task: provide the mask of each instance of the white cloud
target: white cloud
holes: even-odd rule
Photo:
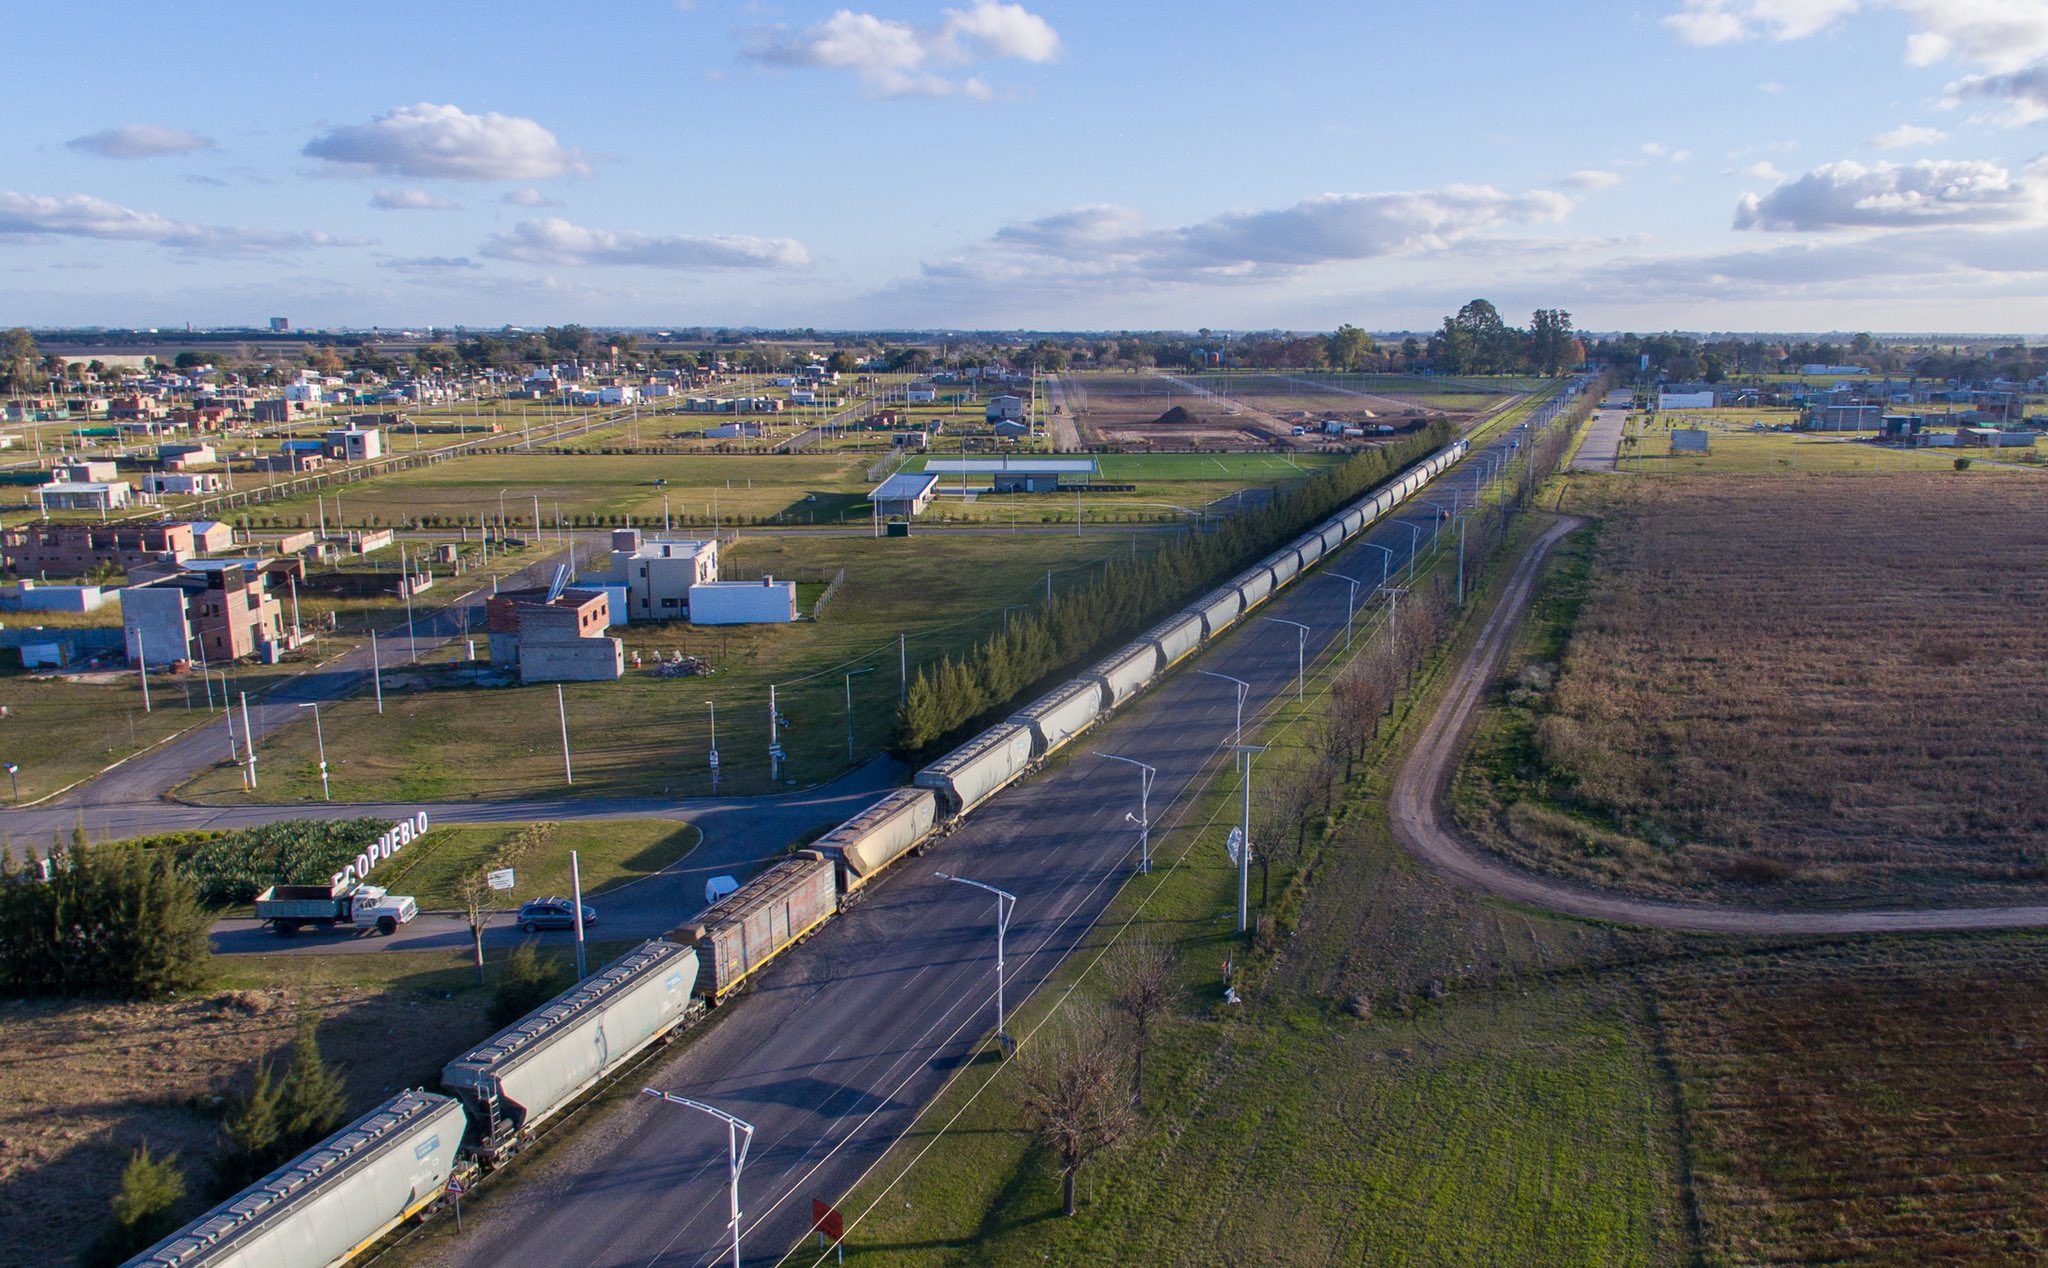
[[[1747,298],[1781,301],[1792,291],[1828,299],[1871,298],[1894,304],[1909,295],[1945,298],[2007,294],[2048,283],[2048,227],[2001,229],[1932,227],[1864,236],[1786,242],[1758,250],[1620,260],[1591,269],[1578,280],[1587,291],[1639,303],[1680,304]]]
[[[1588,191],[1612,188],[1622,183],[1623,177],[1618,173],[1603,169],[1582,169],[1573,172],[1564,177],[1561,183],[1573,188]]]
[[[1652,141],[1641,144],[1640,150],[1643,154],[1650,157],[1663,157],[1667,152],[1667,148],[1662,142]]]
[[[483,267],[465,256],[450,257],[444,256],[428,256],[424,257],[389,257],[379,261],[380,266],[394,271],[421,276],[438,276],[479,270]]]
[[[557,217],[520,222],[509,231],[491,236],[480,249],[485,256],[550,265],[570,266],[623,265],[692,270],[756,269],[802,269],[810,266],[810,254],[803,244],[791,239],[733,235],[682,235],[660,236],[586,228]]]
[[[1789,41],[1812,37],[1855,13],[1888,9],[1904,14],[1913,28],[1906,41],[1906,61],[1922,66],[1953,58],[1978,64],[1994,72],[2010,72],[2048,55],[2048,6],[2037,0],[1682,0],[1682,7],[1661,21],[1689,44],[1712,45],[1756,38]]]
[[[301,152],[343,168],[417,178],[473,181],[534,180],[590,174],[589,158],[579,151],[564,147],[550,131],[531,119],[492,113],[472,115],[453,105],[422,103],[395,109],[364,124],[338,127],[309,142]]]
[[[1431,191],[1320,195],[1286,208],[1227,213],[1181,227],[1147,228],[1140,213],[1115,206],[1084,207],[1003,227],[988,240],[956,256],[923,266],[927,278],[979,282],[1089,280],[1152,284],[1243,282],[1287,277],[1318,266],[1442,251],[1461,241],[1501,226],[1546,223],[1561,219],[1573,205],[1567,197],[1547,190],[1512,196],[1485,186],[1453,186]]]
[[[1904,124],[1873,137],[1871,144],[1881,149],[1919,148],[1946,140],[1948,133],[1932,127]]]
[[[558,200],[554,199],[536,187],[528,186],[506,192],[501,198],[501,202],[515,206],[534,208],[558,207],[564,205]]]
[[[184,129],[154,125],[127,125],[72,139],[66,143],[67,148],[115,159],[137,159],[182,154],[214,148],[214,142],[208,138]]]
[[[321,232],[299,233],[178,222],[155,213],[134,210],[88,195],[53,196],[0,192],[0,242],[67,237],[147,243],[200,254],[227,254],[318,246],[357,245]]]
[[[1947,86],[1947,104],[1953,106],[1969,99],[1987,100],[2000,107],[1993,120],[2018,127],[2048,119],[2048,57],[2010,73],[1967,76]]]
[[[936,24],[922,26],[842,9],[823,22],[796,32],[780,27],[757,35],[741,56],[768,65],[840,69],[855,72],[876,98],[966,96],[980,101],[994,97],[994,90],[979,77],[953,79],[930,68],[935,65],[966,65],[989,61],[1049,62],[1061,52],[1061,40],[1048,22],[1018,5],[978,0],[969,10],[947,9]]]
[[[1780,182],[1786,179],[1786,174],[1768,160],[1762,160],[1742,170],[1741,174],[1752,179]]]
[[[383,210],[451,210],[459,208],[459,204],[450,199],[417,189],[379,189],[373,195],[369,204],[373,208]]]
[[[1800,232],[1835,229],[1876,229],[1931,225],[2011,225],[2048,223],[2048,160],[2040,160],[2016,176],[2003,167],[1986,161],[1932,160],[1903,164],[1880,163],[1870,167],[1851,161],[1831,163],[1783,184],[1762,197],[1747,196],[1738,204],[1733,225],[1738,229]]]

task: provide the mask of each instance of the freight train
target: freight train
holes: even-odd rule
[[[138,1256],[128,1268],[324,1268],[345,1263],[412,1215],[511,1156],[544,1123],[653,1045],[741,989],[767,964],[837,914],[890,865],[950,832],[983,803],[1156,682],[1168,669],[1236,623],[1314,563],[1388,514],[1468,453],[1461,439],[1411,469],[1370,498],[1354,503],[1003,722],[973,737],[804,850],[768,868],[666,938],[652,939],[445,1066],[440,1083],[447,1095],[408,1090]]]

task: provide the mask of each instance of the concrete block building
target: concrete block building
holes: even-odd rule
[[[719,580],[717,542],[701,540],[644,539],[639,529],[614,530],[608,569],[602,572],[588,571],[578,578],[581,582],[624,590],[624,611],[613,615],[622,622],[681,619],[688,616],[691,587]]]
[[[608,596],[605,590],[570,588],[551,598],[548,588],[502,592],[486,601],[486,625],[493,665],[517,668],[521,683],[617,680],[624,671],[623,641],[605,634],[612,621]]]

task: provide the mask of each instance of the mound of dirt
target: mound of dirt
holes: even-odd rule
[[[1194,413],[1181,406],[1177,405],[1170,408],[1153,420],[1155,425],[1180,426],[1205,426],[1209,421],[1202,416]]]

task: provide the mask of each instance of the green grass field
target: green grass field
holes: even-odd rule
[[[68,682],[26,674],[18,669],[0,676],[0,705],[6,706],[7,716],[0,719],[0,760],[16,764],[20,801],[32,801],[51,794],[180,731],[208,720],[206,689],[195,675],[151,674],[151,711],[145,711],[137,675],[129,673],[112,683]],[[230,690],[258,695],[290,672],[290,667],[236,666],[229,674]],[[11,796],[14,787],[0,782],[0,796]]]
[[[572,887],[570,853],[575,851],[586,898],[657,873],[688,854],[701,842],[702,834],[693,826],[666,820],[609,820],[600,822],[437,826],[376,873],[377,884],[415,897],[422,909],[443,910],[461,907],[460,887],[465,877],[499,865],[514,869],[517,884],[512,890],[493,893],[493,905],[508,908],[530,898],[570,894]]]
[[[701,629],[684,623],[625,627],[630,666],[619,682],[570,684],[564,687],[574,766],[574,788],[564,788],[554,687],[472,687],[458,668],[386,674],[384,715],[362,696],[322,708],[335,799],[410,800],[522,795],[553,788],[584,795],[699,795],[709,793],[710,703],[716,702],[722,792],[759,792],[768,789],[768,688],[777,683],[787,781],[820,782],[848,768],[846,672],[871,670],[852,679],[855,760],[865,760],[887,742],[899,691],[897,635],[905,634],[909,670],[965,648],[1001,623],[1005,609],[1041,603],[1048,568],[1056,590],[1080,583],[1110,558],[1157,548],[1162,534],[1112,536],[768,537],[745,540],[725,555],[728,574],[816,579],[846,570],[847,581],[820,622]],[[264,798],[286,800],[319,798],[313,729],[299,725],[272,736],[258,752]],[[184,795],[235,802],[243,796],[238,773],[224,764],[185,786]],[[677,652],[705,657],[716,671],[707,677],[668,679],[652,674],[652,658]],[[636,649],[649,664],[640,672],[630,667]]]

